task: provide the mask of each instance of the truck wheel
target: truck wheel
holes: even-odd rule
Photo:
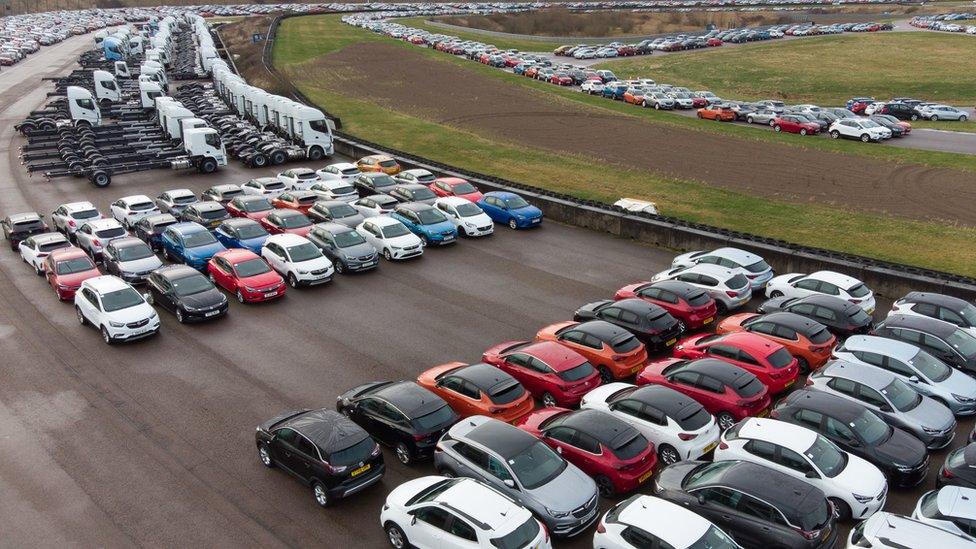
[[[312,161],[316,161],[321,160],[324,155],[324,152],[322,148],[317,146],[313,146],[309,151],[307,155],[308,159]]]
[[[111,177],[109,173],[105,171],[101,170],[97,170],[91,174],[90,179],[91,183],[95,186],[99,188],[104,188],[110,185],[111,181]]]
[[[79,128],[90,128],[92,125],[90,121],[86,120],[80,120],[76,122],[76,126]]]
[[[270,158],[272,165],[279,165],[284,163],[287,159],[286,154],[282,151],[276,151],[271,154],[271,158]]]
[[[205,158],[200,162],[199,166],[199,170],[201,173],[208,174],[212,173],[216,171],[218,167],[216,160],[212,158]]]
[[[20,133],[25,136],[36,131],[37,129],[36,125],[32,123],[24,123],[20,128]]]
[[[266,156],[262,153],[256,153],[251,157],[250,162],[252,167],[262,168],[268,165],[268,160]]]

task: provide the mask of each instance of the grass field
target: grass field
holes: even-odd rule
[[[586,198],[610,201],[625,196],[655,200],[667,214],[685,219],[821,247],[947,271],[976,276],[976,249],[972,245],[976,229],[964,228],[871,215],[819,205],[789,203],[727,191],[691,181],[681,181],[627,169],[585,155],[571,156],[490,140],[474,134],[381,107],[362,98],[342,95],[309,69],[315,58],[357,42],[380,40],[392,43],[389,39],[341,24],[337,17],[319,16],[284,20],[274,51],[274,64],[290,76],[312,100],[343,118],[344,130],[359,137],[451,164]],[[617,107],[627,107],[567,91],[567,98]],[[450,63],[450,57],[430,51],[431,58]],[[628,111],[651,115],[669,116],[632,108]],[[512,76],[513,81],[531,83],[526,79]]]
[[[970,106],[976,101],[976,42],[972,36],[925,32],[825,36],[745,47],[725,48],[685,55],[643,57],[612,62],[603,65],[622,77],[640,76],[697,89],[709,89],[722,97],[750,100],[777,98],[796,103],[842,104],[854,94],[884,98],[906,96]]]

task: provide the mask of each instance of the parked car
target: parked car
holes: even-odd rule
[[[747,332],[761,336],[782,345],[796,358],[801,374],[805,374],[822,366],[830,358],[830,354],[836,343],[836,338],[823,324],[787,311],[762,315],[751,313],[742,313],[730,316],[720,322],[716,327],[716,334],[724,334]]]
[[[21,259],[33,269],[38,276],[44,276],[45,261],[47,256],[55,250],[72,247],[71,243],[66,236],[58,232],[49,232],[45,233],[38,233],[28,237],[18,243],[18,251]]]
[[[172,262],[182,262],[200,271],[205,270],[208,261],[215,254],[226,249],[208,229],[198,223],[182,222],[167,227],[162,234],[161,241],[164,258]]]
[[[222,222],[231,216],[222,203],[215,201],[209,200],[195,203],[184,208],[180,215],[179,220],[183,222],[191,222],[196,223],[210,230],[214,229]]]
[[[428,204],[412,202],[399,204],[395,207],[390,217],[400,222],[409,230],[420,238],[424,246],[454,244],[457,240],[458,230],[442,211]]]
[[[288,190],[308,190],[311,186],[319,181],[319,177],[316,171],[303,167],[289,169],[277,174],[277,179],[282,182],[286,186]]]
[[[161,213],[171,214],[176,217],[188,206],[199,201],[199,198],[190,189],[182,188],[164,191],[158,195],[155,202]]]
[[[103,216],[91,202],[84,201],[62,204],[51,213],[51,223],[54,229],[63,233],[72,239],[79,228],[87,222],[101,219]],[[16,241],[24,239],[15,235],[22,234],[34,234],[48,231],[47,226],[42,217],[35,213],[29,213],[10,216],[2,223],[4,231],[4,237],[10,241],[12,250],[16,250]]]
[[[516,379],[503,371],[488,364],[480,363],[470,365],[460,362],[450,362],[429,369],[418,376],[417,382],[445,400],[461,418],[481,415],[488,416],[510,423],[530,412],[534,407],[532,396]]]
[[[308,189],[317,194],[321,200],[335,200],[350,203],[354,202],[359,199],[359,195],[353,183],[338,179],[328,179],[313,184]]]
[[[672,263],[672,267],[690,267],[694,265],[701,265],[712,264],[729,269],[736,273],[741,274],[747,278],[753,290],[763,288],[774,275],[772,268],[758,255],[734,247],[725,247],[710,251],[693,251],[675,257]]]
[[[541,225],[543,218],[543,212],[538,208],[531,205],[520,196],[514,193],[499,191],[492,191],[485,194],[476,204],[496,223],[506,224],[512,229],[526,228]]]
[[[207,320],[223,317],[228,311],[228,300],[214,287],[213,283],[196,270],[185,265],[167,265],[154,270],[147,279],[148,302],[174,314],[179,323],[183,323]]]
[[[427,186],[419,183],[405,184],[400,183],[396,186],[388,193],[401,202],[412,202],[432,205],[438,196]]]
[[[106,274],[115,275],[130,284],[143,284],[152,272],[162,266],[162,262],[145,242],[135,237],[126,237],[111,241],[103,248],[102,259]]]
[[[741,549],[734,539],[708,520],[681,506],[666,500],[646,495],[637,494],[617,504],[607,511],[599,522],[594,539],[594,549],[635,549],[658,546],[663,548],[680,549],[708,548],[713,549]]]
[[[482,361],[499,368],[518,380],[524,387],[546,407],[576,407],[583,395],[600,384],[600,375],[584,356],[564,346],[552,341],[535,342],[517,341],[510,341],[491,347],[482,354]]]
[[[633,334],[622,328],[601,320],[594,320],[586,322],[561,322],[542,328],[536,335],[536,341],[555,341],[577,352],[587,358],[600,374],[603,383],[631,377],[640,371],[647,359],[647,352],[645,347]]]
[[[343,225],[353,229],[360,225],[366,218],[355,208],[344,201],[334,200],[319,200],[308,210],[307,214],[315,223],[334,223]]]
[[[145,195],[131,195],[119,199],[112,203],[110,207],[112,217],[118,221],[129,230],[138,221],[147,216],[161,213],[152,199]]]
[[[252,195],[263,196],[269,198],[275,198],[290,188],[278,177],[271,177],[264,177],[252,178],[241,186],[244,195]]]
[[[976,490],[957,486],[948,486],[927,492],[920,497],[912,515],[914,519],[957,535],[976,544]]]
[[[834,296],[822,294],[812,294],[806,297],[799,298],[779,297],[770,299],[762,303],[757,310],[761,313],[790,312],[814,320],[826,326],[839,340],[854,335],[865,334],[871,331],[873,324],[871,317],[859,306]]]
[[[756,376],[769,388],[769,392],[774,395],[787,391],[795,384],[799,374],[798,362],[785,347],[776,342],[753,333],[740,332],[727,334],[695,335],[685,339],[674,347],[674,357],[692,360],[709,357],[728,362],[742,368]]]
[[[270,234],[259,222],[249,218],[232,218],[222,222],[214,231],[217,240],[227,248],[242,248],[258,254]]]
[[[771,298],[778,297],[798,298],[818,294],[831,295],[858,305],[869,315],[873,314],[876,306],[874,294],[863,282],[852,277],[831,271],[819,271],[808,275],[800,273],[790,273],[777,276],[770,280],[766,287],[766,295]]]
[[[87,252],[98,262],[101,258],[101,253],[103,248],[112,240],[129,236],[127,231],[117,220],[110,218],[103,218],[85,222],[75,233],[75,239],[79,247]]]
[[[941,549],[963,549],[972,547],[972,541],[958,535],[908,517],[887,512],[877,512],[867,520],[857,523],[850,533],[848,539],[848,547],[882,547],[886,548],[919,547],[937,547]]]
[[[724,313],[741,307],[748,303],[753,295],[749,279],[745,276],[734,272],[726,267],[710,264],[697,264],[690,266],[677,266],[653,275],[651,279],[653,283],[660,283],[666,281],[673,281],[685,283],[702,290],[715,301],[717,313]]]
[[[492,220],[480,207],[469,200],[458,196],[448,196],[435,199],[434,206],[443,213],[452,224],[457,228],[458,234],[470,237],[485,236],[493,234],[494,224]]]
[[[310,209],[316,202],[320,198],[318,194],[309,190],[287,190],[271,200],[271,204],[275,209],[290,210],[294,210],[307,215]]]
[[[916,109],[922,118],[933,121],[944,120],[952,120],[962,122],[968,121],[968,116],[966,112],[953,106],[945,105],[926,105],[920,106]]]
[[[365,218],[374,217],[391,213],[398,202],[394,197],[384,194],[376,194],[363,197],[355,201],[351,205]]]
[[[392,157],[388,155],[378,154],[364,157],[357,161],[356,166],[362,172],[380,172],[391,176],[399,173],[402,169],[398,162]]]
[[[389,194],[398,183],[389,174],[374,172],[359,174],[354,181],[354,186],[358,192],[363,197],[378,194]]]
[[[351,163],[341,162],[328,165],[316,171],[316,174],[321,182],[332,181],[339,181],[346,184],[351,184],[356,177],[361,173],[356,165]]]
[[[697,110],[697,118],[718,121],[734,121],[736,118],[736,113],[730,108],[721,104],[713,104],[706,107],[701,108]]]
[[[243,191],[240,186],[233,184],[223,184],[213,186],[201,193],[200,198],[201,203],[210,201],[217,202],[222,206],[226,205],[235,197],[243,195]]]
[[[291,234],[302,237],[306,236],[310,231],[312,226],[312,222],[307,215],[299,211],[291,209],[280,209],[276,208],[258,222],[272,235],[283,234]]]
[[[336,223],[319,223],[314,225],[307,238],[322,250],[323,254],[333,263],[336,271],[341,274],[348,272],[361,272],[373,269],[378,266],[379,256],[375,249],[353,228]]]
[[[842,138],[857,139],[863,142],[879,142],[888,139],[892,136],[891,131],[875,121],[868,119],[864,119],[844,118],[836,121],[829,126],[828,130],[831,137],[835,139]]]
[[[44,273],[47,281],[54,291],[60,301],[72,300],[81,283],[90,278],[98,277],[102,274],[88,255],[78,248],[68,247],[52,251],[45,259]]]
[[[321,250],[307,239],[296,234],[285,233],[269,236],[261,251],[261,256],[271,268],[281,274],[292,288],[297,288],[301,286],[312,286],[330,282],[334,273],[334,268],[330,260],[324,256]]]
[[[894,302],[888,316],[899,315],[915,315],[933,318],[954,324],[967,332],[971,335],[976,336],[976,305],[965,300],[943,294],[923,292],[910,292],[902,298]]]
[[[593,320],[603,320],[629,331],[649,349],[664,350],[671,348],[684,331],[684,325],[659,306],[637,298],[617,300],[603,300],[583,305],[574,314],[574,320],[581,322]]]
[[[208,263],[207,270],[212,283],[234,294],[240,303],[261,302],[280,298],[286,294],[286,288],[282,276],[272,269],[265,260],[252,251],[245,249],[231,249],[214,255]]]
[[[952,323],[918,315],[907,315],[897,314],[888,317],[875,327],[871,334],[887,338],[899,340],[919,347],[945,363],[970,375],[976,375],[976,337]]]
[[[814,135],[820,132],[820,125],[796,114],[783,114],[773,120],[771,125],[776,132],[796,133],[802,135]]]
[[[950,451],[941,467],[936,480],[936,487],[951,486],[961,486],[971,488],[976,488],[976,443],[971,442],[967,445]]]
[[[387,261],[400,260],[421,256],[424,248],[422,240],[414,234],[400,221],[385,215],[370,217],[356,228],[357,232],[379,253],[383,255]]]
[[[716,317],[717,311],[716,302],[703,290],[688,283],[675,280],[665,280],[658,282],[642,282],[622,287],[614,295],[614,300],[640,299],[663,308],[672,316],[682,322],[688,330],[700,329],[712,323]]]
[[[133,228],[133,234],[144,241],[155,251],[161,250],[161,235],[166,228],[179,222],[173,215],[167,213],[148,216],[138,221]]]
[[[74,296],[74,305],[77,318],[81,326],[90,325],[100,332],[104,342],[109,345],[120,342],[131,341],[155,335],[160,328],[160,319],[153,307],[146,302],[145,298],[124,281],[112,275],[103,275],[84,280]]]
[[[225,208],[231,217],[240,218],[247,218],[258,221],[270,215],[274,209],[270,198],[265,196],[249,195],[243,195],[235,198],[228,203]]]
[[[440,177],[429,183],[429,187],[438,197],[459,197],[477,203],[484,195],[473,185],[464,179],[453,177]]]

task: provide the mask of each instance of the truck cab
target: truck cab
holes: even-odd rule
[[[121,100],[121,91],[118,85],[115,77],[112,73],[102,70],[93,70],[93,78],[96,98],[101,102],[117,102]]]
[[[226,151],[217,131],[212,128],[194,128],[185,130],[183,143],[185,151],[191,163],[204,173],[212,173],[218,167],[227,165],[228,160]]]
[[[93,95],[89,90],[78,86],[68,86],[66,90],[67,100],[70,116],[73,124],[78,125],[85,125],[96,126],[101,124],[101,113]]]
[[[143,109],[153,109],[155,106],[155,98],[163,95],[163,91],[159,84],[141,76],[139,84],[140,96],[140,102]]]
[[[334,155],[333,132],[335,126],[333,121],[329,119],[319,110],[309,106],[293,102],[290,106],[286,123],[286,132],[294,143],[305,147],[307,157],[311,160],[318,160],[326,156]]]

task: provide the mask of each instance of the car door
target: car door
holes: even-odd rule
[[[662,440],[662,426],[659,422],[659,411],[635,399],[625,399],[612,403],[609,407],[610,411],[627,423],[636,428],[639,432],[656,445]]]
[[[437,385],[441,390],[442,394],[456,412],[462,417],[467,417],[473,415],[479,415],[482,411],[475,405],[480,402],[480,391],[470,384],[461,378],[456,376],[447,376],[438,381]]]
[[[706,518],[733,536],[737,543],[744,547],[763,547],[761,532],[761,525],[750,515],[741,513],[737,508],[738,503],[745,494],[725,487],[708,487],[692,491],[691,495],[696,498],[690,504],[691,509],[698,514]]]
[[[211,272],[214,282],[219,286],[229,291],[233,292],[237,292],[237,281],[231,265],[222,257],[213,258],[213,264],[214,268]]]
[[[589,475],[593,475],[594,471],[591,462],[592,454],[588,459],[584,446],[593,438],[573,428],[564,426],[556,426],[542,433],[545,442],[559,454]],[[596,444],[596,450],[599,451],[599,444]]]
[[[793,284],[793,288],[789,297],[803,297],[819,292],[820,281],[810,278],[804,278]]]
[[[81,310],[83,316],[96,327],[100,325],[100,308],[98,299],[95,293],[92,289],[85,287],[81,292],[82,298],[77,301],[79,309]]]
[[[214,230],[214,234],[218,241],[226,247],[229,248],[240,247],[228,227],[221,225]]]
[[[165,279],[154,274],[147,279],[147,288],[153,304],[158,305],[168,310],[168,308],[164,303],[164,292],[162,287],[162,283]]]
[[[298,432],[290,428],[285,427],[277,429],[273,433],[274,437],[269,445],[270,452],[275,463],[287,471],[297,475],[298,463],[296,444],[299,436]]]
[[[363,397],[344,410],[353,421],[358,424],[372,436],[379,441],[386,443],[385,437],[380,434],[382,427],[378,419],[380,413],[380,409],[383,403],[378,399],[370,397]]]
[[[281,274],[285,274],[287,269],[285,251],[276,243],[271,243],[265,246],[263,255],[273,269],[277,271]]]
[[[405,428],[408,424],[407,418],[396,408],[387,402],[379,401],[377,413],[373,418],[378,438],[386,444],[392,446],[400,442]]]
[[[545,390],[540,378],[540,373],[533,368],[532,357],[524,353],[513,353],[504,357],[502,362],[501,369],[514,377],[524,386],[527,391],[534,394]]]
[[[431,549],[444,547],[448,534],[447,529],[452,517],[448,511],[440,507],[430,506],[421,508],[411,512],[415,520],[411,520],[408,537],[411,544],[419,549]]]

